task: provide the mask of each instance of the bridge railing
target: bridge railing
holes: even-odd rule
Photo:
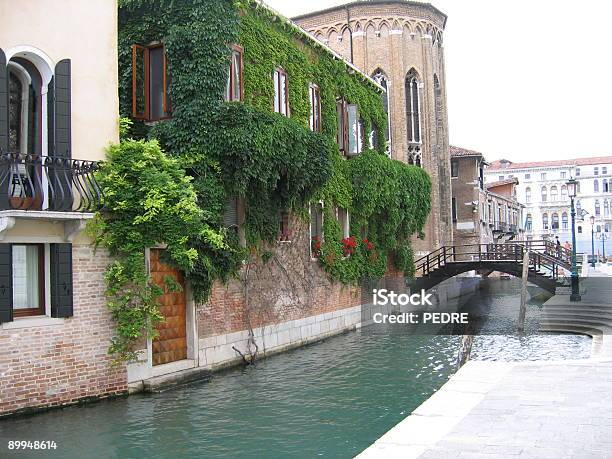
[[[510,242],[506,243],[470,244],[450,246],[444,246],[426,255],[415,261],[416,276],[424,276],[444,266],[450,262],[499,261],[512,261],[518,264],[522,264],[525,252],[529,251],[530,268],[539,272],[544,272],[555,279],[571,268],[571,251],[548,241]]]

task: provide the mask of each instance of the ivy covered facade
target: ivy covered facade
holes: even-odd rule
[[[206,0],[124,0],[119,11],[119,91],[121,116],[131,120],[126,139],[110,156],[100,175],[108,203],[95,228],[96,239],[120,260],[109,268],[107,281],[116,320],[124,329],[115,351],[131,360],[129,378],[132,383],[158,373],[159,367],[183,359],[196,366],[211,368],[300,344],[356,326],[359,321],[360,282],[376,280],[391,272],[411,276],[413,268],[411,239],[421,233],[430,209],[431,180],[422,169],[389,158],[387,154],[387,120],[383,103],[385,89],[283,17],[256,1]],[[156,298],[169,299],[171,285],[150,289],[152,268],[146,264],[151,247],[166,247],[159,263],[180,271],[185,305],[187,333],[170,339],[183,343],[187,351],[162,356],[158,362],[150,361],[145,335],[161,330],[160,342],[168,335],[163,312],[155,308]],[[298,337],[275,334],[266,328],[288,323],[287,329],[299,329]],[[135,327],[131,318],[135,302],[143,304]],[[129,213],[124,211],[128,191],[136,204]],[[160,218],[169,208],[172,218]],[[144,288],[135,296],[134,284]],[[331,324],[329,318],[343,318]]]

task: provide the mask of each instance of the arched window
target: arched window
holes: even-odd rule
[[[561,199],[564,201],[568,199],[568,190],[566,185],[562,185],[561,190]]]
[[[547,189],[544,185],[541,189],[541,198],[542,202],[546,202],[547,200]]]
[[[552,186],[550,192],[551,197],[551,201],[557,201],[558,197],[558,190],[557,186]]]
[[[610,204],[611,204],[607,199],[605,200],[604,201],[604,215],[605,217],[609,217],[610,213]]]
[[[559,217],[558,213],[553,213],[552,216],[552,229],[553,231],[557,231],[559,228]]]
[[[609,184],[607,179],[603,179],[602,186],[602,192],[609,192]]]
[[[39,72],[30,62],[22,58],[15,57],[8,63],[9,91],[9,152],[24,155],[36,155],[41,154],[42,144],[41,140],[42,132],[40,123],[42,80]]]
[[[549,220],[547,212],[546,214],[545,212],[542,216],[543,229],[546,230],[550,229],[549,228]]]
[[[525,227],[526,231],[531,231],[532,229],[532,216],[531,214],[527,214],[526,218]]]
[[[372,77],[375,81],[379,83],[386,91],[382,98],[384,110],[387,118],[387,129],[385,137],[387,148],[387,153],[390,154],[391,152],[391,120],[389,116],[389,112],[390,98],[388,78],[384,71],[382,69],[378,68],[374,73]]]
[[[531,201],[531,188],[529,187],[528,186],[525,190],[525,197],[526,203],[530,203]]]
[[[568,230],[568,216],[567,212],[563,212],[562,217],[562,229],[564,230]]]
[[[421,143],[421,137],[420,104],[419,84],[419,80],[415,70],[413,69],[408,72],[405,83],[406,109],[408,143]]]
[[[606,233],[610,232],[610,225],[611,224],[607,223],[605,225],[605,231]]]
[[[595,178],[593,185],[594,192],[599,192],[599,181],[596,179]]]
[[[601,225],[597,225],[596,230],[597,233],[600,233],[601,231]]]
[[[598,216],[601,214],[600,204],[599,200],[595,200],[595,215]]]

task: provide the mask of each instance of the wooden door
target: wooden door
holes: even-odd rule
[[[164,294],[159,297],[160,312],[166,319],[157,326],[159,335],[153,342],[152,356],[154,365],[158,365],[186,359],[187,355],[186,316],[186,299],[184,278],[181,272],[161,262],[160,259],[161,249],[151,249],[150,262],[151,277],[153,281],[164,289]],[[169,291],[164,279],[171,276],[181,287],[182,291]]]

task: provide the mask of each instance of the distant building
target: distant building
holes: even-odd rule
[[[527,239],[554,239],[557,235],[562,242],[571,241],[571,227],[570,200],[568,196],[566,183],[572,176],[578,180],[578,195],[576,201],[577,215],[576,230],[578,252],[591,252],[591,230],[593,230],[596,248],[596,252],[603,252],[602,239],[612,235],[612,156],[550,161],[515,163],[502,159],[492,163],[485,173],[485,183],[516,178],[520,181],[517,187],[517,198],[525,207],[524,223]],[[612,242],[608,239],[605,246],[607,254],[612,255]],[[596,218],[592,227],[590,220],[591,215]]]
[[[516,187],[519,181],[515,179],[503,180],[486,185],[484,180],[487,163],[482,153],[457,147],[450,146],[451,160],[452,206],[453,234],[454,244],[465,245],[499,243],[521,239],[523,233],[522,222],[522,207],[516,199]],[[469,252],[467,248],[462,251]]]

